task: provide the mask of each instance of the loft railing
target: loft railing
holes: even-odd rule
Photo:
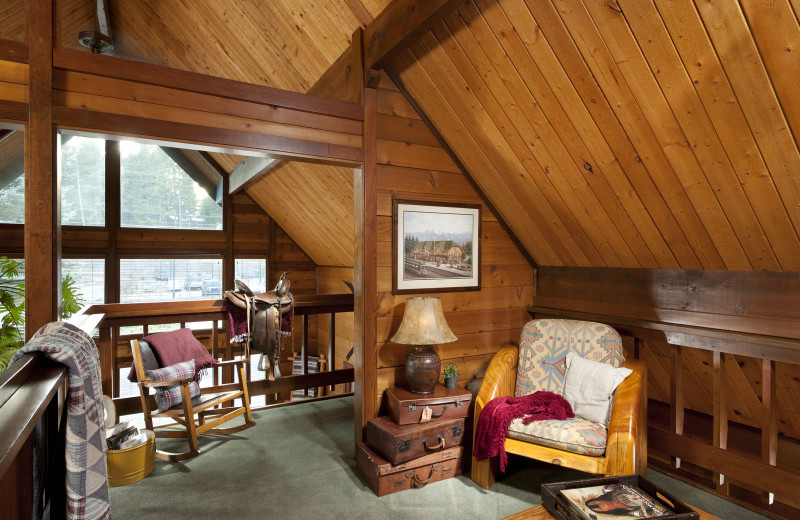
[[[34,509],[41,512],[49,504],[51,518],[64,518],[66,505],[65,486],[65,409],[67,369],[64,365],[51,361],[40,353],[24,355],[9,366],[0,376],[0,468],[0,504],[9,518],[27,519],[32,517]],[[34,472],[34,448],[33,431],[39,423],[47,448],[37,456],[45,459],[40,472]],[[103,316],[97,315],[92,317],[76,316],[68,321],[91,335],[95,325]],[[38,505],[33,502],[34,478],[39,479],[36,488],[43,490]]]
[[[667,407],[650,401],[648,433],[650,448],[666,454],[670,459],[663,468],[675,472],[686,462],[709,472],[715,493],[731,496],[730,481],[743,484],[758,491],[762,497],[747,501],[765,510],[775,499],[800,511],[800,501],[795,490],[800,489],[800,470],[796,464],[800,450],[796,441],[779,438],[777,422],[776,385],[776,362],[800,364],[800,339],[747,332],[741,332],[592,312],[581,310],[579,305],[560,307],[551,304],[552,298],[539,298],[527,311],[537,317],[556,317],[601,322],[613,326],[621,335],[633,338],[633,356],[638,360],[642,354],[642,342],[648,339],[666,341],[670,346],[669,374],[670,402]],[[761,362],[761,433],[730,423],[728,419],[726,361],[726,354],[756,358]],[[682,359],[687,348],[712,351],[713,414],[710,422],[697,414],[691,414],[694,430],[711,431],[710,437],[689,431],[682,387]],[[738,449],[729,449],[729,433],[736,427]],[[742,445],[750,450],[741,452]]]
[[[86,310],[87,315],[102,314],[98,344],[103,376],[103,392],[113,397],[118,415],[141,413],[141,406],[138,396],[121,396],[123,373],[130,366],[131,358],[129,341],[154,332],[158,325],[175,324],[183,327],[189,324],[207,323],[207,328],[193,327],[193,333],[211,352],[212,357],[228,360],[242,354],[241,346],[229,342],[228,323],[223,300],[190,301],[95,305]],[[335,331],[336,313],[353,312],[353,294],[295,296],[294,314],[297,321],[293,327],[293,343],[299,346],[303,369],[301,375],[285,375],[278,381],[248,380],[249,396],[267,395],[273,401],[275,395],[286,395],[293,390],[304,390],[353,383],[354,369],[336,369],[315,373],[308,373],[309,335],[309,318],[319,315],[329,315],[329,340],[327,345],[317,345],[317,352],[326,354],[332,368],[336,358]],[[213,369],[212,374],[212,386],[206,391],[213,392],[232,390],[233,372],[229,369]],[[281,354],[284,359],[293,353],[285,351]],[[130,327],[140,327],[135,333],[130,331]]]

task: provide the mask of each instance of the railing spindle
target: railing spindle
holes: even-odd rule
[[[762,362],[762,416],[761,420],[762,462],[771,466],[775,466],[777,459],[777,439],[776,400],[775,361],[764,359]],[[763,492],[762,497],[768,505],[774,503],[774,494],[770,492]]]
[[[335,369],[336,355],[335,348],[336,350],[336,325],[335,327],[336,314],[332,311],[329,315],[329,334],[328,357],[328,370],[331,371]],[[330,391],[335,391],[335,385],[330,385]]]
[[[301,349],[302,369],[302,373],[304,376],[308,374],[308,316],[304,314],[302,317],[302,336]],[[304,396],[308,396],[308,388],[304,388]]]
[[[713,443],[714,447],[724,450],[727,448],[728,426],[726,380],[726,375],[725,366],[726,358],[724,353],[716,350],[713,354]],[[728,495],[728,487],[725,479],[725,475],[720,473],[714,473],[714,483],[718,493],[724,494]]]
[[[677,345],[671,345],[670,368],[671,372],[670,389],[670,427],[672,432],[679,435],[683,435],[684,417],[684,412],[682,386],[681,346]],[[680,468],[681,459],[675,456],[674,461],[674,466],[676,469]]]

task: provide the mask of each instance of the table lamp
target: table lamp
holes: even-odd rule
[[[448,343],[458,340],[450,329],[446,322],[439,297],[417,297],[407,299],[405,311],[401,325],[390,341],[395,343],[412,345],[416,346],[408,355],[405,365],[407,379],[411,393],[426,394],[432,393],[439,378],[441,366],[441,361],[437,353],[431,348],[432,344]]]

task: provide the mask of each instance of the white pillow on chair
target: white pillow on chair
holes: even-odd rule
[[[607,426],[610,419],[611,400],[615,389],[632,371],[624,367],[616,368],[609,364],[597,362],[583,358],[570,351],[566,357],[566,368],[563,391],[563,397],[571,406],[576,416]]]

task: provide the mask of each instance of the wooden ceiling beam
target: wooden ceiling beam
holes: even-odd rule
[[[187,155],[187,152],[195,152],[191,150],[184,150],[179,148],[164,146],[159,147],[191,178],[207,192],[211,198],[216,200],[217,184],[207,177],[205,173],[198,168]]]
[[[90,53],[78,50],[60,48],[53,51],[53,64],[55,68],[132,81],[145,85],[152,85],[212,95],[227,98],[286,108],[351,120],[363,121],[363,109],[356,104],[231,80],[119,58]]]
[[[364,69],[381,68],[398,52],[403,50],[461,4],[466,3],[466,0],[394,0],[364,30]]]
[[[273,157],[244,157],[234,168],[231,172],[229,178],[229,193],[232,195],[252,185],[283,161]]]

